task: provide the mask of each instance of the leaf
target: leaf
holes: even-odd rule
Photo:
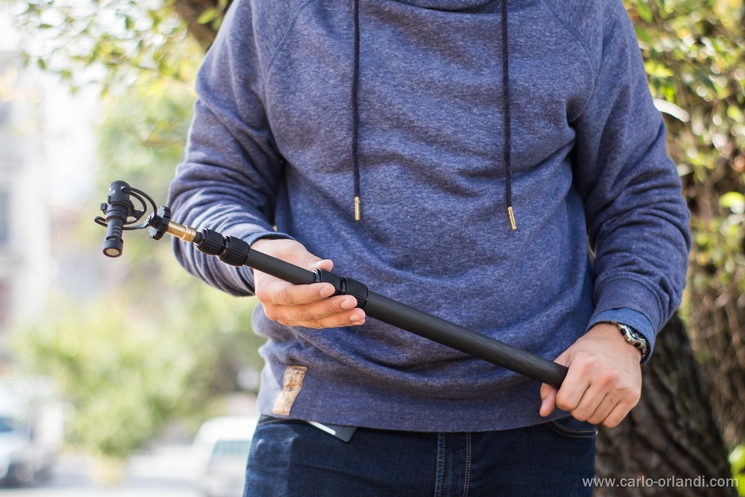
[[[649,60],[644,64],[646,73],[651,77],[660,78],[670,78],[673,74],[671,70],[658,62],[653,60]]]
[[[683,177],[693,172],[693,169],[688,165],[684,163],[681,163],[676,166],[679,177]]]
[[[218,10],[214,9],[209,9],[202,13],[196,21],[200,24],[207,24],[216,19],[218,15]]]
[[[677,105],[669,101],[658,99],[654,99],[654,105],[660,112],[665,113],[683,122],[688,122],[690,118],[690,114],[686,111]]]
[[[745,196],[738,192],[728,192],[721,196],[719,202],[721,207],[730,209],[733,213],[741,214],[745,212]]]
[[[646,44],[651,44],[653,40],[651,36],[646,29],[645,29],[640,26],[636,26],[635,29],[638,40]]]
[[[729,461],[732,466],[732,470],[733,474],[742,473],[745,469],[745,444],[736,447],[729,456]]]
[[[648,23],[652,23],[653,15],[651,8],[645,3],[641,2],[637,2],[636,5],[637,12],[642,19]]]
[[[730,105],[727,109],[727,116],[734,121],[741,123],[745,122],[745,116],[740,108],[734,105]]]

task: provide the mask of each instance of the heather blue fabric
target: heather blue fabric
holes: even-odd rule
[[[347,497],[421,497],[464,496],[475,497],[518,496],[523,497],[592,496],[593,486],[582,479],[591,480],[594,476],[595,428],[590,424],[567,417],[547,423],[511,430],[481,433],[428,433],[359,429],[347,444],[303,422],[262,416],[253,439],[247,466],[244,497],[342,496]]]
[[[198,76],[195,115],[184,163],[179,166],[170,194],[175,220],[237,236],[250,243],[263,236],[293,237],[319,257],[334,259],[336,272],[362,281],[374,291],[547,358],[555,358],[581,336],[601,312],[622,309],[651,324],[650,341],[680,303],[690,242],[687,210],[674,164],[665,155],[665,127],[652,102],[633,29],[620,0],[508,0],[512,149],[512,198],[518,230],[511,231],[505,207],[500,2],[485,0],[362,0],[360,4],[359,156],[363,220],[353,219],[352,127],[353,23],[352,2],[343,0],[239,0],[234,3]],[[508,429],[540,423],[538,383],[371,319],[362,327],[318,330],[286,327],[267,319],[259,306],[254,317],[254,331],[270,339],[261,351],[266,361],[258,403],[262,413],[271,413],[287,364],[308,367],[303,386],[292,407],[291,417],[335,424],[418,431],[464,432]],[[251,270],[228,267],[177,241],[176,255],[189,272],[234,295],[252,294]],[[586,239],[596,256],[591,266],[586,249]]]

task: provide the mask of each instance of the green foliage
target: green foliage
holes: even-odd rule
[[[729,461],[731,465],[733,475],[737,483],[738,492],[740,496],[745,496],[745,445],[740,445],[731,452],[729,457]]]
[[[214,8],[210,8],[205,10],[197,17],[196,22],[203,25],[208,25],[213,32],[217,33],[222,23],[225,14],[232,0],[216,0]]]
[[[626,4],[636,26],[652,93],[657,98],[674,104],[683,109],[689,118],[684,120],[668,119],[670,134],[669,151],[684,176],[685,193],[693,210],[696,247],[693,260],[701,267],[713,266],[718,269],[695,284],[700,288],[724,277],[724,272],[732,276],[742,264],[742,250],[734,240],[743,235],[739,228],[739,212],[730,211],[732,197],[725,198],[722,204],[717,199],[728,192],[742,192],[742,175],[745,170],[745,119],[742,112],[745,107],[745,33],[743,29],[743,0],[628,0]]]
[[[183,149],[192,115],[192,106],[196,96],[189,85],[168,79],[140,76],[136,82],[110,96],[104,100],[106,116],[98,131],[98,154],[102,162],[101,186],[106,187],[112,178],[126,175],[132,185],[140,184],[147,191],[165,201],[165,195],[176,166],[183,158]],[[202,54],[188,52],[183,55],[196,59]]]
[[[213,414],[225,394],[240,390],[237,380],[238,372],[247,368],[258,372],[263,363],[256,350],[263,340],[252,333],[250,321],[256,301],[252,298],[237,299],[211,288],[186,273],[174,259],[169,238],[158,242],[149,239],[145,231],[126,233],[123,257],[106,263],[124,271],[119,286],[108,289],[92,302],[82,302],[60,297],[51,306],[48,318],[32,328],[15,333],[15,351],[27,371],[50,376],[76,409],[70,424],[70,440],[93,453],[123,458],[158,434],[168,420],[176,418],[199,420]],[[104,101],[105,117],[98,130],[100,167],[98,190],[104,195],[111,180],[122,179],[149,192],[160,205],[166,202],[167,186],[182,156],[194,95],[187,84],[146,74],[129,86],[113,91]],[[99,252],[104,229],[90,222],[93,210],[78,229],[81,238],[95,248],[95,257],[103,257]],[[186,51],[183,58],[200,55]]]
[[[239,368],[256,360],[256,337],[251,336],[249,322],[255,300],[231,301],[217,291],[201,285],[178,302],[152,296],[154,309],[142,309],[122,292],[104,296],[86,304],[68,301],[59,301],[50,319],[15,335],[14,348],[24,364],[35,372],[51,377],[76,409],[69,428],[71,441],[101,455],[124,457],[141,446],[161,429],[166,420],[175,416],[201,418],[220,395],[235,390],[235,374]]]
[[[663,105],[678,111],[666,118],[669,134],[668,149],[683,179],[684,194],[691,208],[693,244],[688,284],[682,309],[697,357],[702,364],[711,390],[713,407],[725,439],[732,447],[745,438],[745,408],[741,401],[745,368],[745,329],[745,256],[743,204],[745,161],[745,36],[743,0],[625,0],[637,30],[652,93]]]
[[[94,80],[106,92],[114,82],[130,82],[144,73],[150,73],[171,79],[190,81],[194,70],[194,59],[183,58],[184,46],[197,45],[187,34],[187,24],[174,13],[174,0],[93,0],[74,2],[59,0],[2,0],[14,12],[17,23],[25,36],[22,51],[26,61],[38,64],[41,69],[57,73],[75,89]],[[218,15],[212,22],[217,23],[222,18]]]

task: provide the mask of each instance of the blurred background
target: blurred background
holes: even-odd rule
[[[125,256],[114,261],[101,255],[103,229],[92,222],[112,180],[123,179],[146,190],[160,205],[166,202],[168,184],[182,153],[193,102],[192,81],[204,50],[187,35],[180,18],[162,2],[0,2],[0,474],[6,494],[59,495],[94,495],[114,487],[132,490],[132,495],[199,495],[208,478],[207,471],[222,471],[202,452],[214,449],[222,464],[239,452],[238,478],[242,478],[247,446],[240,437],[227,447],[213,425],[211,435],[192,445],[202,422],[220,415],[246,416],[250,427],[261,364],[257,349],[261,342],[251,331],[250,318],[255,302],[220,294],[185,273],[172,256],[169,239],[157,244],[141,232],[126,238]]]
[[[149,192],[159,204],[165,202],[168,184],[182,155],[194,98],[193,79],[229,5],[229,0],[0,0],[0,495],[239,495],[250,430],[236,429],[256,423],[254,399],[262,363],[257,351],[262,341],[251,332],[252,298],[234,299],[188,277],[172,257],[169,241],[152,242],[143,232],[126,237],[124,258],[110,260],[101,255],[103,229],[92,222],[112,180],[122,179]],[[662,335],[645,373],[644,398],[627,422],[615,430],[600,430],[597,473],[602,476],[714,476],[738,479],[740,495],[745,495],[745,318],[745,195],[745,47],[742,0],[625,0],[636,29],[652,93],[669,129],[668,150],[678,167],[692,215],[694,246],[690,262],[689,283],[681,310]],[[658,495],[737,495],[734,489],[666,488]],[[654,489],[597,490],[596,495],[654,495]]]

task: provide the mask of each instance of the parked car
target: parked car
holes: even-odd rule
[[[205,422],[201,427],[194,442],[194,447],[201,461],[202,473],[200,480],[201,489],[206,497],[233,497],[242,495],[245,479],[245,470],[252,437],[258,420],[258,416],[233,417],[214,418]]]
[[[6,381],[0,384],[0,484],[9,485],[30,484],[42,479],[50,474],[63,438],[64,428],[64,406],[52,395],[49,383],[42,378],[16,378],[14,382]]]
[[[45,444],[37,443],[32,427],[7,414],[0,414],[0,479],[6,484],[29,484],[48,476],[55,459],[55,451]]]

